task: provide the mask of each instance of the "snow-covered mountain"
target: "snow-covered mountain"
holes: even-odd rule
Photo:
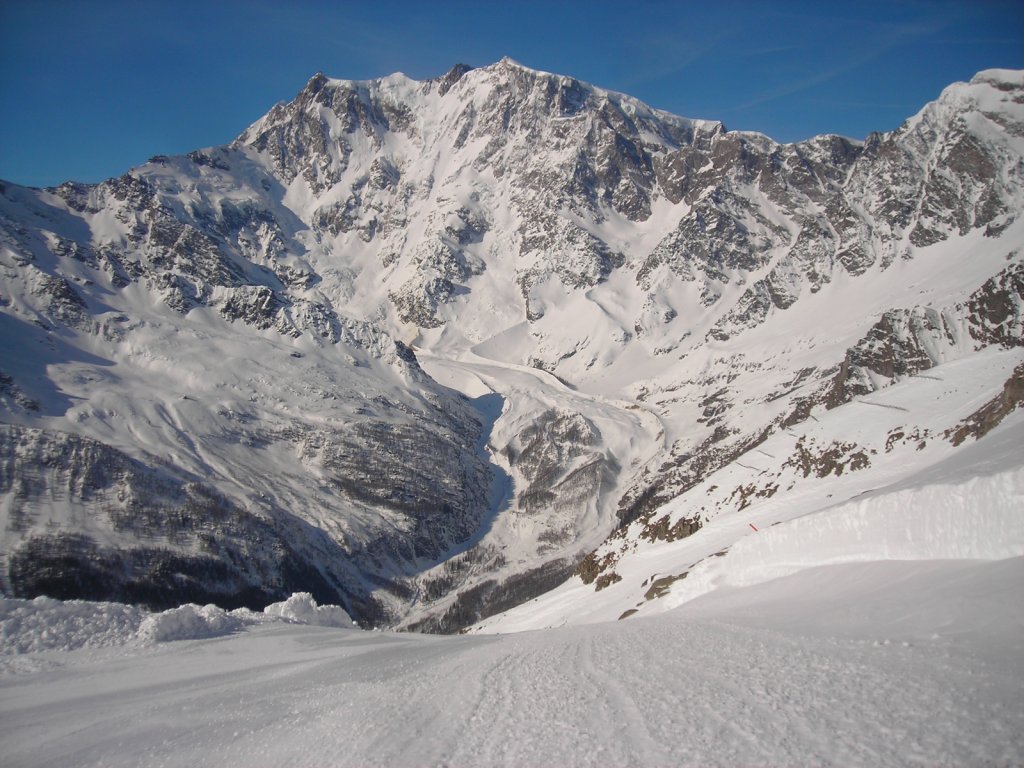
[[[344,607],[364,622],[453,630],[565,583],[580,608],[560,609],[559,622],[616,616],[651,587],[636,578],[659,547],[661,593],[671,593],[692,561],[736,545],[745,531],[915,482],[995,429],[1015,429],[1023,370],[1024,219],[1024,73],[992,69],[950,87],[897,130],[859,142],[829,135],[790,145],[663,113],[626,96],[505,60],[477,70],[458,65],[442,78],[418,83],[400,74],[364,83],[314,76],[293,101],[277,105],[230,145],[162,158],[96,186],[69,183],[47,190],[0,186],[3,447],[0,468],[3,586],[9,594],[120,599],[161,607],[198,599],[256,608],[300,590]]]

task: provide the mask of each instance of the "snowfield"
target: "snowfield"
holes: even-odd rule
[[[0,742],[10,766],[149,766],[788,765],[1015,764],[1024,759],[1024,712],[1019,699],[1024,676],[1024,610],[1018,594],[1024,579],[1024,557],[994,561],[960,560],[868,562],[813,568],[754,586],[721,590],[649,619],[495,636],[454,637],[368,632],[281,622],[242,623],[224,636],[15,654],[7,642],[0,688]],[[118,614],[110,606],[95,612],[94,632],[117,631]],[[22,604],[21,611],[55,615],[53,601]],[[12,614],[8,601],[3,626],[5,639]]]

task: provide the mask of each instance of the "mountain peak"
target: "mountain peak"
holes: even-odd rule
[[[526,70],[533,72],[537,71],[526,66],[514,59],[508,56],[503,56],[495,65],[496,67],[500,66],[508,68],[514,68]]]
[[[944,88],[937,100],[923,106],[919,112],[904,123],[900,130],[904,132],[910,132],[924,126],[930,130],[944,130],[948,126],[962,122],[968,114],[975,113],[997,126],[995,133],[989,133],[989,139],[1001,142],[1019,136],[1024,119],[1024,104],[1019,93],[1024,87],[1024,71],[1001,69],[987,69],[977,73],[967,82],[956,82]]]
[[[1020,70],[1014,70],[994,68],[980,71],[973,76],[970,82],[972,84],[987,84],[992,85],[1002,90],[1008,90],[1024,88],[1024,71]]]
[[[443,97],[450,89],[456,83],[467,73],[475,69],[471,66],[464,63],[456,63],[446,74],[434,81],[438,83],[439,92]]]
[[[305,86],[303,90],[312,94],[319,92],[329,81],[329,78],[321,71],[317,71],[310,79]]]

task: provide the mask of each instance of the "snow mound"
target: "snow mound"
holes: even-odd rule
[[[178,640],[202,639],[221,636],[235,632],[247,624],[243,617],[230,614],[214,605],[198,606],[191,603],[176,608],[147,616],[142,622],[138,632],[139,639],[146,644]]]
[[[170,641],[205,639],[232,634],[247,626],[280,622],[342,628],[356,628],[348,614],[339,606],[317,604],[309,593],[297,593],[285,601],[267,606],[262,614],[242,608],[228,612],[214,605],[201,606],[190,604],[160,612],[151,613],[139,607],[115,603],[79,601],[64,601],[43,597],[27,600],[0,597],[0,657],[31,653],[137,645],[146,646]]]
[[[348,628],[355,628],[355,624],[345,610],[339,606],[329,605],[319,606],[310,593],[304,592],[294,594],[285,601],[269,605],[264,610],[265,615],[281,619],[287,622],[329,627]]]
[[[59,650],[63,651],[124,645],[134,640],[146,611],[129,605],[80,601],[61,601],[45,597],[39,597],[32,600],[0,598],[0,654],[9,655]]]

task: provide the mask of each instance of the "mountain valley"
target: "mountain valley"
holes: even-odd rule
[[[476,70],[460,64],[436,80],[344,81],[316,74],[292,101],[279,103],[230,144],[152,160],[100,185],[73,183],[41,190],[0,183],[0,586],[8,597],[116,600],[159,609],[195,602],[258,609],[300,591],[345,608],[361,625],[441,632],[505,631],[627,618],[672,608],[722,583],[750,584],[824,562],[893,559],[1024,555],[1020,445],[1024,391],[1024,72],[991,69],[949,87],[896,130],[859,141],[831,135],[791,144],[661,112],[633,98],[505,60]],[[879,533],[872,548],[846,545],[865,529]],[[906,521],[886,522],[893,509],[908,509]],[[943,535],[901,536],[914,526]]]

